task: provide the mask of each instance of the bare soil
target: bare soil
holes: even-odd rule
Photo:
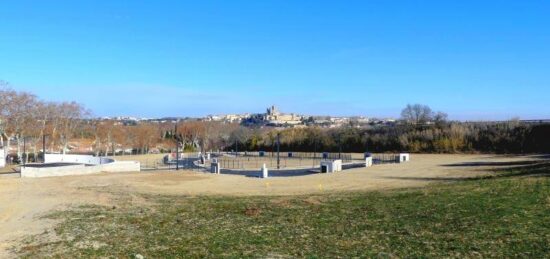
[[[75,205],[92,204],[115,206],[121,194],[129,195],[132,203],[139,204],[145,203],[138,194],[187,195],[220,195],[243,196],[270,195],[279,196],[351,191],[381,191],[399,188],[419,187],[435,182],[459,180],[493,173],[495,169],[521,165],[525,162],[532,161],[538,158],[529,156],[461,155],[413,155],[410,162],[402,164],[391,164],[348,170],[340,173],[263,179],[232,175],[216,175],[183,171],[106,174],[31,179],[0,175],[0,258],[10,257],[9,249],[18,244],[24,236],[41,233],[52,227],[54,223],[40,217],[51,211]]]

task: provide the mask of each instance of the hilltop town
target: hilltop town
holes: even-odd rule
[[[383,125],[395,123],[397,121],[392,118],[371,118],[363,116],[321,116],[305,115],[293,113],[284,113],[279,110],[277,106],[273,105],[266,109],[264,113],[225,114],[215,115],[208,115],[204,117],[195,118],[189,117],[182,118],[178,117],[150,118],[124,117],[105,117],[101,119],[117,121],[122,124],[131,125],[137,124],[141,122],[155,122],[159,123],[189,121],[204,121],[228,123],[237,123],[245,126],[249,126],[253,127],[258,126],[295,128],[297,127],[316,126],[324,128],[337,128],[350,125],[358,127],[369,125]]]

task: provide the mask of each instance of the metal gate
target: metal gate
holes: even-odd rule
[[[141,171],[175,171],[179,170],[198,171],[205,171],[204,168],[196,165],[195,162],[200,159],[194,158],[182,158],[182,159],[170,161],[161,161],[163,160],[155,161],[146,161],[141,163]]]

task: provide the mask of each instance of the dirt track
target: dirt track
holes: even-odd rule
[[[336,174],[319,174],[306,176],[262,179],[231,175],[216,175],[188,172],[126,173],[122,174],[105,174],[84,176],[26,179],[7,177],[0,177],[0,258],[9,256],[7,249],[17,243],[19,239],[26,235],[39,233],[52,226],[52,222],[38,218],[53,209],[60,209],[70,205],[89,204],[111,205],[116,203],[117,194],[123,193],[129,194],[133,202],[138,203],[142,202],[136,194],[221,195],[293,195],[339,191],[380,190],[408,187],[417,187],[442,180],[450,180],[490,173],[490,169],[499,167],[499,163],[529,160],[535,158],[523,157],[509,157],[486,155],[413,155],[410,163],[381,165],[370,168],[355,169]],[[468,165],[462,163],[478,163]]]

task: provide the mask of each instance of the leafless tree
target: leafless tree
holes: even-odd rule
[[[425,123],[429,121],[433,118],[433,114],[432,109],[428,106],[427,105],[415,104],[413,105],[409,104],[402,110],[401,114],[401,118],[406,121],[414,124],[418,124]]]
[[[9,115],[9,111],[8,107],[11,102],[11,98],[14,94],[13,90],[9,88],[9,84],[7,82],[0,80],[0,144],[2,148],[6,147],[4,144],[4,137],[8,142],[9,138],[7,134],[8,121],[7,119]],[[7,155],[7,151],[5,154]],[[8,147],[9,149],[9,144]]]
[[[37,102],[37,99],[35,95],[25,92],[17,92],[10,90],[7,94],[7,102],[5,108],[6,131],[8,139],[7,140],[7,145],[9,148],[11,139],[15,138],[17,142],[17,154],[20,158],[22,154],[21,150],[23,138],[30,125],[34,122],[34,113]]]
[[[433,118],[434,122],[439,125],[444,123],[446,122],[448,118],[448,114],[443,112],[436,112]]]
[[[61,128],[60,134],[62,147],[62,153],[65,154],[68,148],[68,144],[70,140],[75,134],[75,130],[82,121],[83,118],[87,115],[87,111],[85,110],[83,106],[75,102],[65,102],[60,104],[57,116],[59,116]]]

